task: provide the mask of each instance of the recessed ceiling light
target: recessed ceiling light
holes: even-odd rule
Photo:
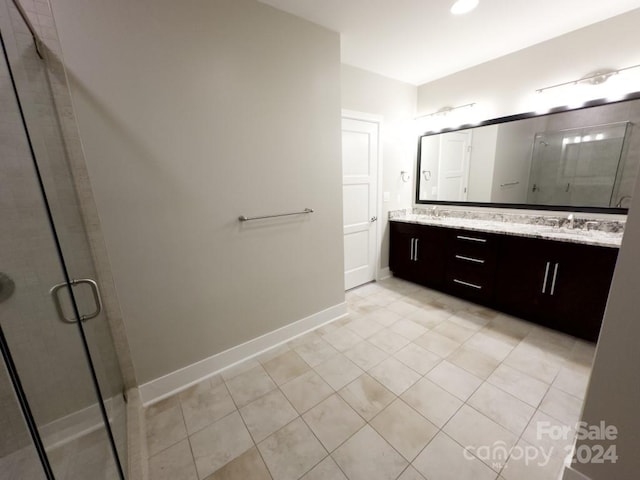
[[[457,0],[451,8],[451,13],[455,15],[459,15],[467,13],[471,11],[478,6],[479,0]]]

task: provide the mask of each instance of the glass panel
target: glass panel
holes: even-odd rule
[[[0,266],[15,282],[14,295],[0,305],[0,322],[10,348],[36,423],[46,448],[56,479],[79,479],[116,480],[120,477],[110,437],[114,437],[122,464],[126,465],[126,423],[122,381],[108,323],[104,314],[83,323],[65,323],[59,319],[49,292],[54,285],[65,282],[65,264],[69,278],[97,278],[68,160],[51,89],[48,66],[36,54],[32,38],[14,7],[4,0],[0,0],[0,25],[3,41],[20,99],[29,136],[25,132],[5,58],[0,61],[0,99],[2,110],[0,121],[0,225]],[[93,311],[95,306],[90,290],[83,286],[74,288],[74,300],[80,314]],[[53,221],[58,236],[60,251],[56,247],[27,138],[30,138]],[[70,293],[66,286],[60,290],[67,318],[74,318]],[[0,441],[20,435],[18,426],[12,424],[8,435],[4,431]],[[105,428],[102,409],[103,405],[112,428]],[[96,380],[105,403],[97,400]],[[60,252],[67,264],[61,263]]]

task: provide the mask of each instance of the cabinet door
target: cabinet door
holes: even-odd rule
[[[443,253],[444,245],[443,229],[436,227],[432,227],[395,222],[391,222],[390,233],[390,268],[396,276],[425,285],[437,287],[443,283],[445,258]]]
[[[546,306],[546,300],[545,296],[548,292],[549,276],[553,267],[547,242],[535,239],[508,236],[504,236],[501,240],[499,248],[495,290],[495,300],[498,307],[508,312],[526,319],[539,320],[544,320],[543,312]]]
[[[617,249],[555,242],[549,242],[553,243],[554,257],[553,271],[549,288],[550,301],[548,311],[548,326],[591,341],[597,341],[618,253]]]
[[[443,285],[444,281],[446,257],[444,252],[445,250],[445,229],[438,227],[428,227],[424,226],[420,231],[416,237],[414,255],[419,273],[419,282],[427,286],[440,287]]]
[[[389,265],[394,274],[400,277],[408,280],[417,281],[415,277],[416,266],[413,260],[414,244],[415,234],[411,229],[407,229],[400,227],[395,223],[391,223],[390,242],[390,252]]]

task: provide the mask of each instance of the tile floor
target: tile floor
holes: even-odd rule
[[[538,480],[559,478],[573,435],[558,439],[538,434],[538,426],[568,427],[578,420],[594,353],[594,345],[473,304],[394,278],[366,285],[347,293],[349,315],[233,368],[146,409],[150,480],[462,480]],[[547,461],[527,460],[525,454],[551,453]]]

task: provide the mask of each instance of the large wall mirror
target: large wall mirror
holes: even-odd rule
[[[595,101],[579,109],[560,109],[545,115],[522,115],[485,121],[480,126],[424,135],[419,138],[416,202],[420,204],[436,204],[492,206],[535,209],[627,213],[640,163],[640,94],[628,95],[626,100],[613,103]]]

